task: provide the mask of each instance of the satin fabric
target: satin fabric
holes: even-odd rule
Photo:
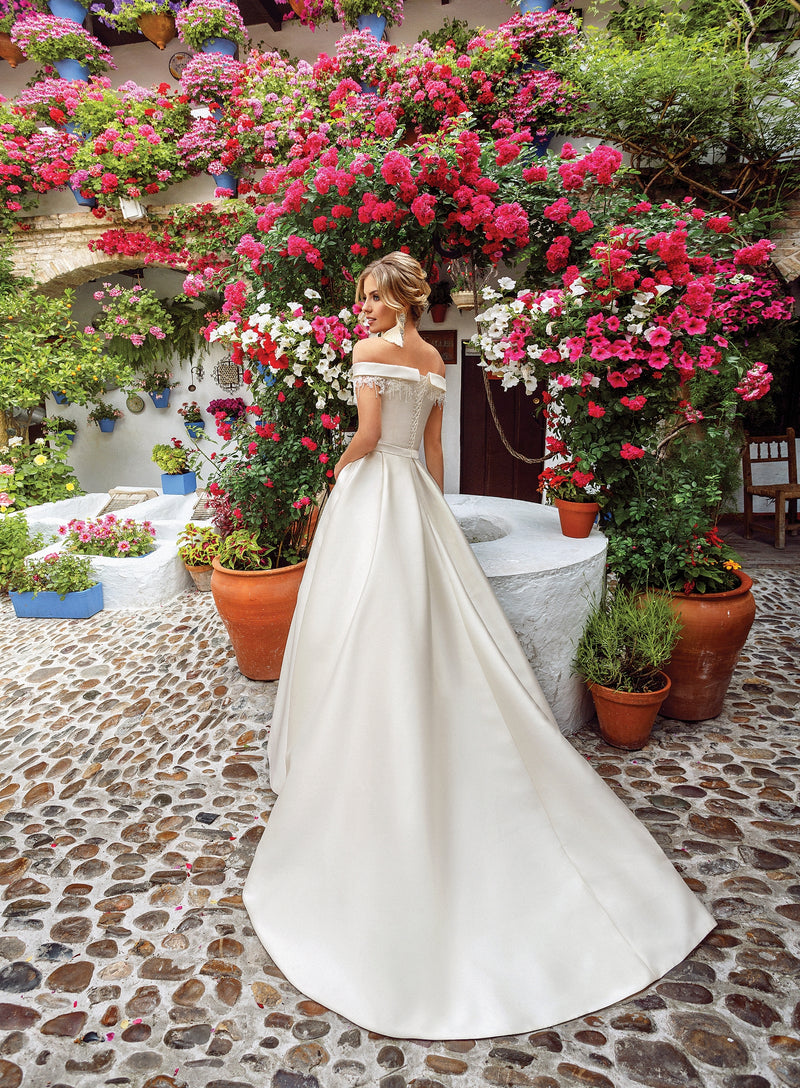
[[[272,789],[279,793],[246,882],[244,900],[256,931],[275,963],[301,992],[366,1028],[396,1038],[468,1039],[523,1033],[584,1015],[643,989],[685,957],[715,925],[647,832],[560,733],[527,660],[442,494],[415,455],[430,408],[442,395],[441,379],[402,367],[360,363],[354,369],[356,383],[371,384],[382,401],[382,439],[377,450],[345,468],[324,510],[301,587],[276,700],[268,749]]]

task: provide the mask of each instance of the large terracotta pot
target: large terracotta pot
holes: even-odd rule
[[[616,747],[627,750],[638,750],[645,746],[649,738],[656,716],[670,689],[670,679],[662,673],[665,684],[658,691],[646,693],[631,693],[608,688],[589,682],[588,686],[594,702],[601,734],[606,742]]]
[[[166,44],[176,37],[176,26],[174,16],[163,13],[149,12],[139,16],[137,21],[142,34],[162,51]]]
[[[305,561],[292,566],[253,572],[234,571],[224,567],[214,557],[211,589],[216,607],[225,625],[235,652],[239,669],[248,678],[256,680],[275,680],[279,677],[283,656],[300,584],[306,565]]]
[[[9,34],[4,32],[0,32],[0,58],[5,59],[12,68],[16,68],[18,64],[24,63],[26,59],[25,55],[17,45],[13,43]]]
[[[573,502],[560,499],[556,499],[555,504],[558,511],[562,535],[573,538],[584,538],[588,537],[599,511],[599,505],[594,502]]]
[[[670,662],[665,671],[672,681],[672,688],[662,708],[663,716],[685,721],[696,721],[714,718],[720,714],[733,671],[754,619],[756,608],[751,590],[753,582],[744,572],[736,572],[741,584],[728,592],[699,594],[674,593],[671,598],[673,611],[684,625]]]

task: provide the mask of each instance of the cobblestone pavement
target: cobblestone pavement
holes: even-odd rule
[[[373,1036],[297,993],[273,966],[254,935],[240,899],[242,884],[271,804],[263,749],[275,687],[241,678],[209,595],[187,593],[158,610],[101,614],[84,621],[16,621],[7,600],[0,602],[0,1088],[78,1088],[113,1085],[135,1088],[345,1088],[362,1084],[384,1088],[474,1088],[495,1085],[685,1088],[800,1087],[800,885],[798,625],[800,590],[797,543],[781,557],[767,547],[767,564],[753,559],[759,613],[721,717],[706,724],[661,721],[648,749],[628,754],[608,747],[589,729],[572,740],[655,836],[720,923],[688,960],[645,991],[600,1013],[530,1035],[461,1042],[400,1041]]]

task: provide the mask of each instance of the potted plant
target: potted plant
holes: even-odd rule
[[[141,390],[147,392],[156,407],[162,408],[168,406],[172,387],[177,385],[178,381],[171,381],[172,375],[167,371],[150,371],[138,380],[138,386]]]
[[[445,279],[441,279],[432,285],[430,294],[428,300],[428,306],[432,320],[436,323],[442,323],[446,318],[447,310],[453,301],[450,282]]]
[[[138,522],[131,518],[120,519],[115,514],[106,514],[93,519],[72,519],[65,525],[58,526],[57,534],[62,538],[64,551],[111,558],[135,558],[149,554],[155,546],[155,527],[147,520]]]
[[[71,444],[74,441],[77,429],[75,421],[65,417],[55,416],[48,416],[43,420],[42,424],[46,434],[49,436],[63,436],[66,441]]]
[[[117,420],[123,416],[123,412],[119,409],[113,407],[100,400],[96,405],[88,414],[88,421],[97,423],[102,432],[109,433],[113,431]]]
[[[547,495],[557,508],[562,535],[574,538],[588,537],[600,508],[596,492],[590,493],[587,489],[590,484],[596,484],[594,474],[581,468],[581,458],[546,467],[539,476],[539,490]],[[552,452],[554,445],[559,452],[566,452],[561,441],[549,439],[548,444]]]
[[[0,508],[2,512],[0,519],[0,593],[7,590],[11,574],[20,567],[25,557],[41,548],[44,544],[41,534],[31,535],[26,518],[23,514],[11,512],[8,494],[3,491],[3,475],[0,469]]]
[[[177,539],[178,552],[197,589],[208,593],[211,589],[212,563],[219,551],[220,537],[216,530],[209,526],[200,526],[190,521]]]
[[[387,26],[401,25],[404,17],[403,0],[334,0],[334,8],[339,19],[350,27],[356,27],[360,30],[369,30],[377,40],[382,38]]]
[[[11,33],[12,41],[31,59],[41,64],[55,66],[62,78],[87,80],[89,76],[116,67],[110,52],[102,43],[74,21],[47,14],[34,14],[14,23]]]
[[[17,617],[36,618],[88,618],[103,609],[103,588],[93,571],[89,557],[66,552],[54,552],[39,558],[29,558],[11,575],[9,595]]]
[[[674,614],[666,597],[657,593],[636,594],[622,586],[607,592],[589,617],[576,649],[573,667],[586,681],[592,695],[602,736],[611,745],[630,750],[639,749],[647,743],[656,715],[670,688],[670,679],[664,672],[680,633],[680,622]]]
[[[246,410],[253,426],[219,423],[218,430],[226,442],[215,461],[208,492],[221,539],[219,555],[213,560],[212,593],[232,641],[241,672],[254,679],[277,679],[299,585],[320,506],[328,491],[340,417],[336,406],[344,407],[347,397],[345,368],[352,344],[352,330],[341,318],[324,315],[314,303],[317,296],[313,291],[305,306],[293,302],[280,309],[261,302],[247,318],[216,327],[209,336],[231,347],[234,360],[242,365],[255,402]]]
[[[152,459],[162,471],[162,489],[164,494],[173,494],[184,495],[196,491],[196,474],[191,468],[195,452],[184,447],[179,439],[171,438],[171,445],[163,444],[155,444],[152,450]]]
[[[334,7],[334,0],[279,0],[284,4],[290,6],[302,25],[309,27],[312,31],[332,21],[338,17]],[[283,18],[290,18],[288,12]]]
[[[216,52],[231,55],[235,53],[237,45],[243,48],[249,39],[244,22],[237,6],[229,0],[193,0],[176,14],[176,27],[181,40],[192,49],[210,53]]]
[[[7,60],[11,67],[15,68],[26,59],[24,53],[11,40],[10,31],[15,21],[35,12],[42,10],[39,4],[31,0],[0,0],[0,58]]]
[[[208,404],[207,411],[216,418],[218,428],[229,429],[232,424],[245,417],[246,413],[245,401],[241,397],[215,398]]]
[[[205,421],[203,420],[202,413],[196,401],[184,402],[178,410],[178,413],[183,419],[185,427],[188,433],[193,439],[197,439],[203,432],[205,428]]]
[[[141,33],[161,50],[176,36],[175,15],[183,5],[173,0],[115,0],[114,9],[110,12],[95,4],[95,15],[105,24],[122,33]]]

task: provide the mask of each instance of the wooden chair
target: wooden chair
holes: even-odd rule
[[[744,495],[744,525],[746,538],[751,538],[753,528],[772,530],[772,525],[759,525],[753,514],[753,496],[757,495],[774,501],[774,544],[777,549],[784,549],[786,533],[800,532],[800,524],[797,517],[797,509],[800,492],[798,481],[795,431],[789,427],[784,435],[747,436],[742,456]],[[786,463],[788,479],[785,483],[753,483],[752,465]]]

